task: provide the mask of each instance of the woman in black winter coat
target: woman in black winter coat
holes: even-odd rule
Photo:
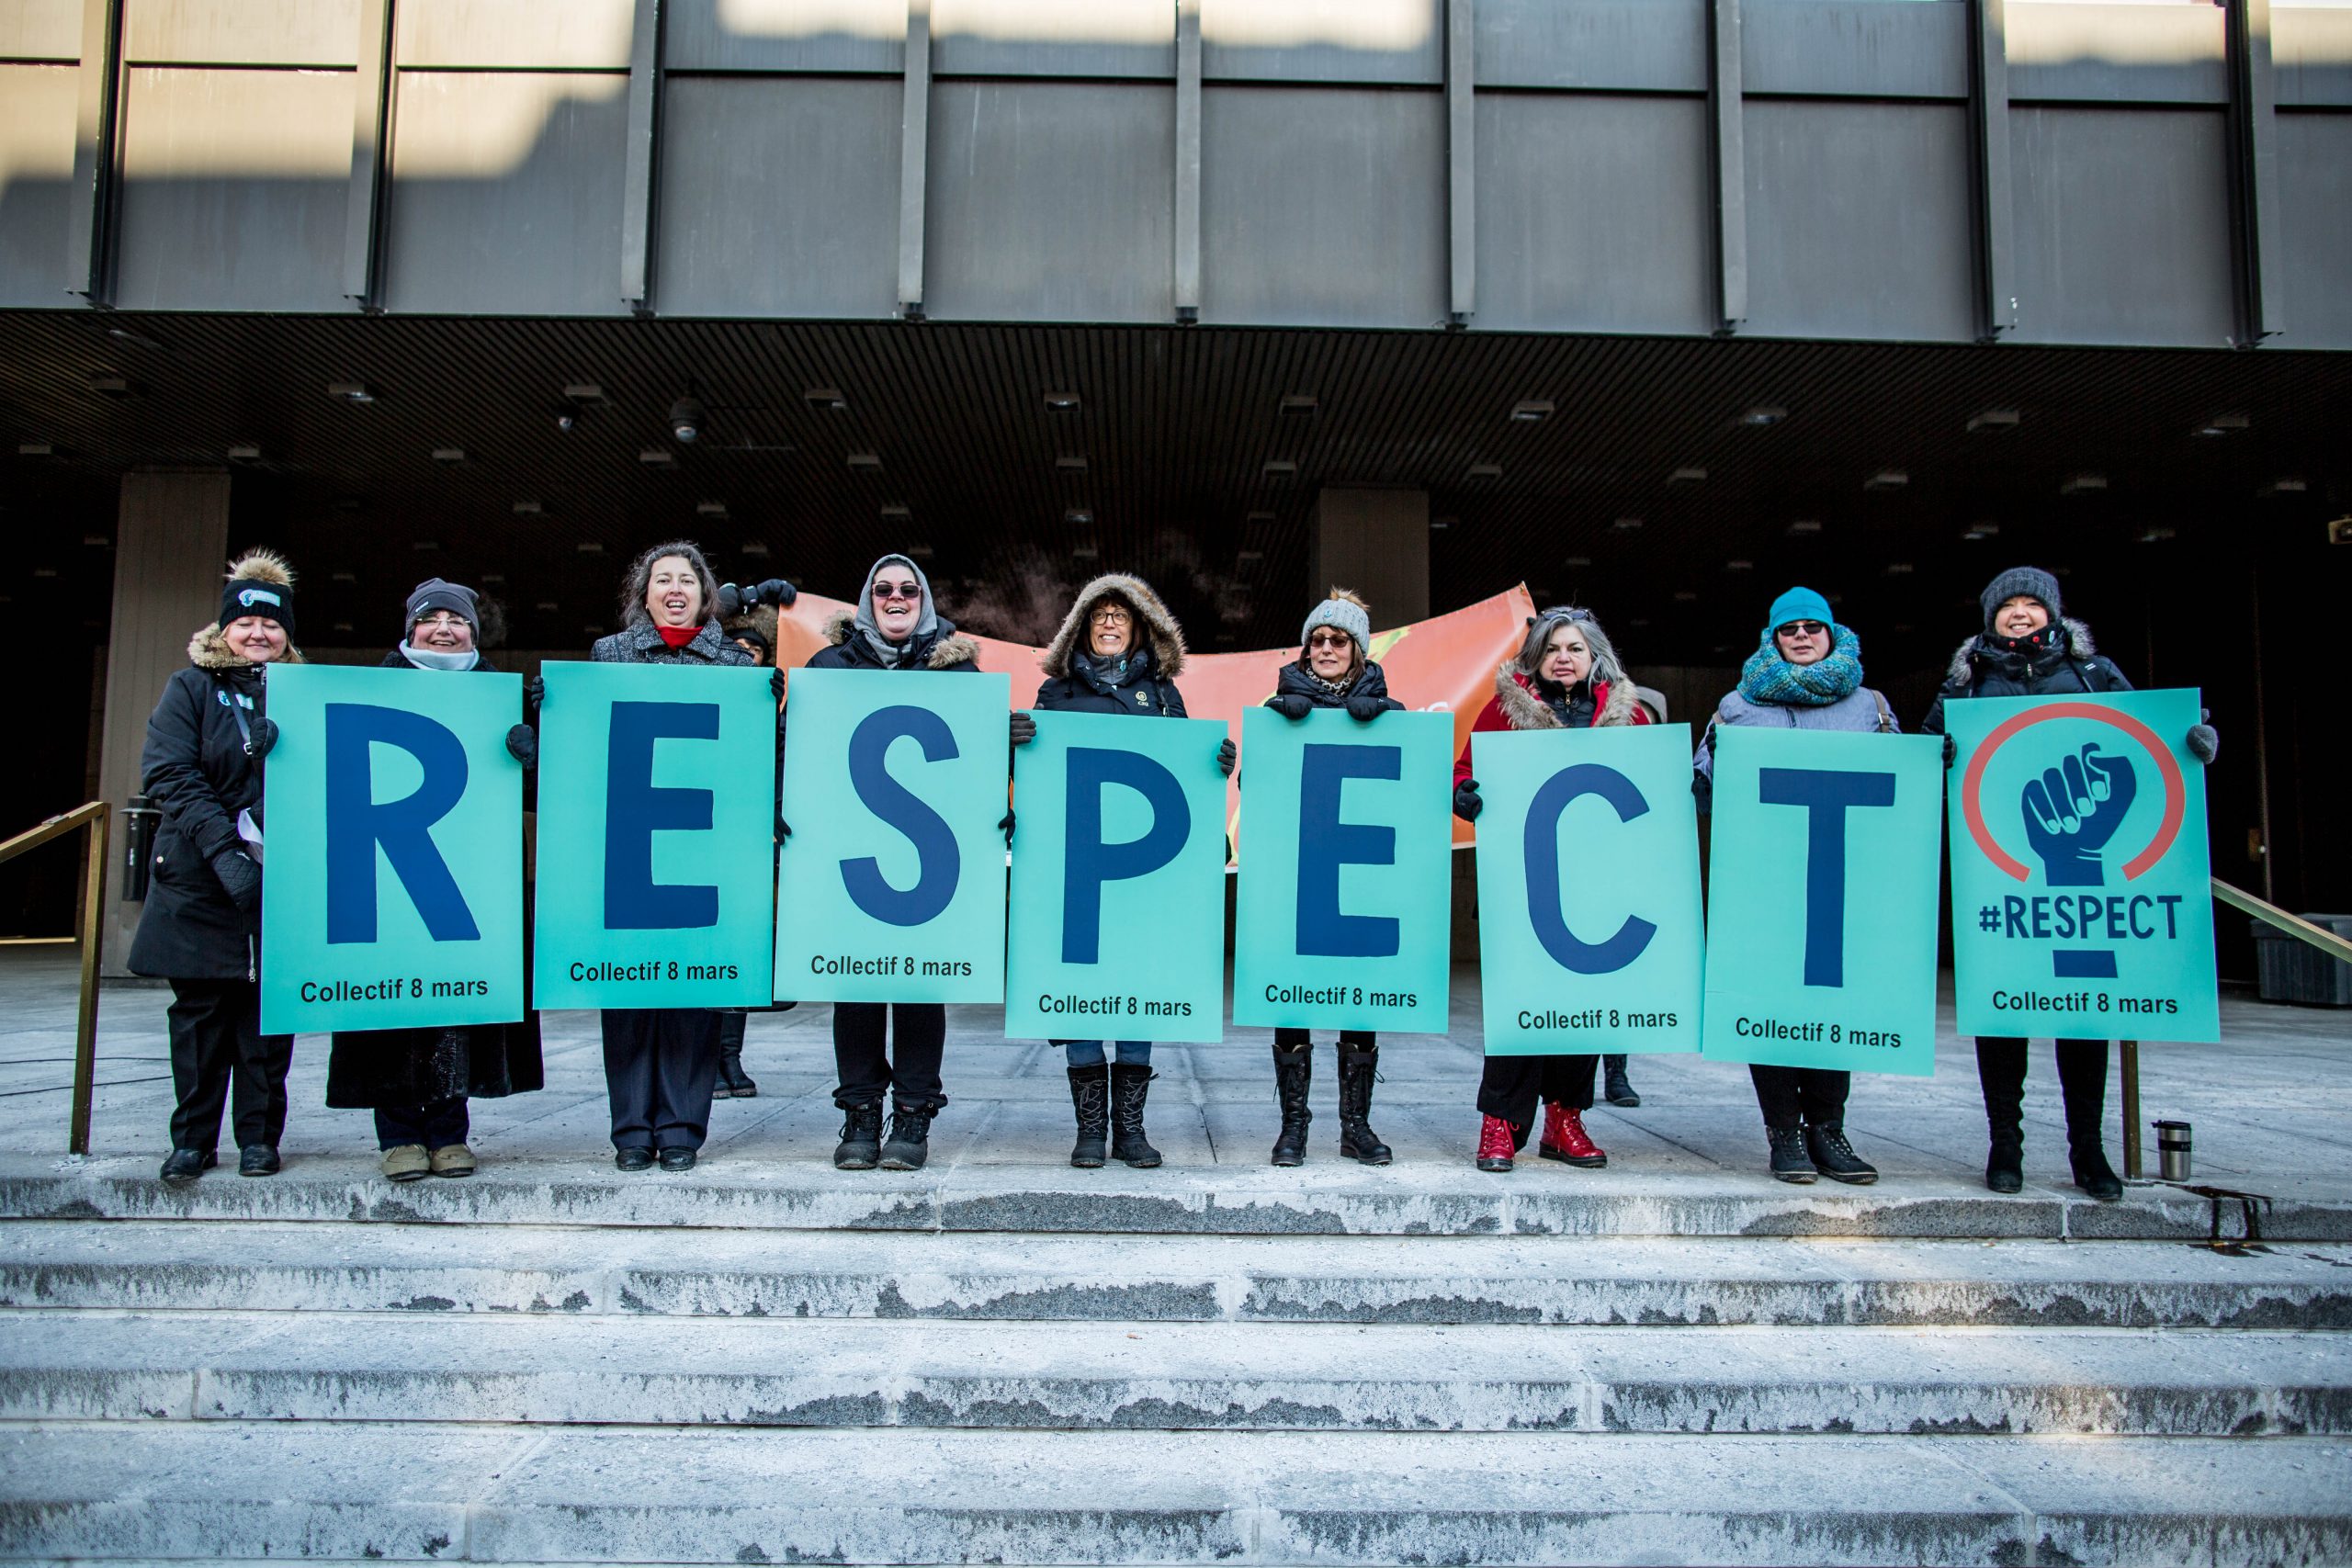
[[[706,1138],[718,1059],[717,1015],[705,1007],[604,1010],[600,1016],[616,1167],[640,1172],[658,1162],[664,1171],[691,1170]],[[715,618],[718,587],[697,545],[674,540],[649,548],[634,561],[624,585],[621,604],[624,628],[594,643],[591,658],[597,662],[750,667],[752,657],[722,634]]]
[[[1181,626],[1149,586],[1136,577],[1107,573],[1084,586],[1040,662],[1046,674],[1034,705],[1039,710],[1184,718],[1188,714],[1174,678],[1182,671],[1186,652]],[[1117,1041],[1115,1066],[1107,1065],[1102,1040],[1062,1041],[1078,1131],[1069,1163],[1080,1168],[1101,1168],[1107,1153],[1133,1168],[1157,1168],[1162,1158],[1145,1135],[1144,1115],[1152,1072],[1150,1042]],[[1230,738],[1221,740],[1217,753],[1220,767],[1229,777],[1237,756]]]
[[[2016,568],[1997,575],[1980,595],[1984,629],[1962,642],[1922,728],[1928,733],[1943,734],[1945,704],[1974,697],[2018,697],[2130,691],[2131,683],[2110,660],[2097,652],[2087,626],[2063,615],[2059,584],[2052,574],[2032,568]],[[2103,1153],[2104,1103],[2109,1043],[2103,1040],[2058,1039],[2054,1043],[2075,1184],[2097,1200],[2118,1201],[2123,1187]],[[1978,1037],[1975,1045],[1990,1142],[1984,1180],[1993,1191],[2014,1194],[2022,1189],[2022,1104],[2029,1042],[2021,1037]],[[2218,747],[2212,728],[2201,722],[2190,730],[2185,745],[2199,761],[2211,761]],[[1948,767],[1956,760],[1956,746],[1947,735],[1944,752]]]
[[[292,1036],[262,1034],[259,1025],[258,943],[262,874],[251,849],[259,846],[264,754],[271,734],[265,712],[265,666],[275,661],[301,661],[294,645],[293,575],[278,556],[256,550],[231,566],[217,621],[196,633],[188,646],[190,666],[173,674],[150,720],[141,762],[141,790],[160,811],[150,889],[128,960],[132,973],[168,978],[175,997],[167,1013],[176,1102],[162,1179],[175,1186],[191,1182],[214,1165],[224,1098],[232,1094],[241,1175],[260,1177],[278,1171]]]
[[[1352,592],[1336,587],[1303,621],[1301,656],[1279,671],[1276,693],[1263,705],[1296,722],[1318,707],[1344,708],[1357,721],[1369,723],[1405,705],[1388,695],[1383,670],[1370,659],[1368,606]],[[1367,1122],[1378,1061],[1376,1033],[1364,1030],[1342,1030],[1338,1039],[1340,1154],[1372,1166],[1390,1163],[1392,1152]],[[1308,1100],[1311,1079],[1310,1034],[1305,1027],[1277,1028],[1272,1047],[1282,1125],[1271,1155],[1274,1167],[1303,1165],[1311,1117]]]
[[[382,1175],[397,1183],[433,1175],[458,1179],[474,1173],[477,1159],[469,1145],[469,1098],[500,1098],[545,1087],[539,1020],[526,999],[525,1018],[511,1023],[334,1032],[331,1040],[325,1102],[331,1108],[372,1110]],[[479,649],[482,612],[473,589],[435,578],[418,585],[404,602],[408,636],[381,660],[381,667],[447,672],[496,672],[496,667]],[[528,770],[537,767],[537,738],[529,724],[515,724],[507,734],[507,750]],[[531,965],[526,950],[523,966],[526,987]]]
[[[832,1023],[838,1077],[834,1099],[845,1118],[833,1162],[841,1169],[920,1169],[927,1160],[929,1122],[947,1102],[941,1078],[946,1012],[944,1004],[836,1002]],[[805,668],[874,671],[977,671],[978,646],[938,614],[925,574],[905,555],[891,554],[873,563],[854,610],[837,613],[825,627],[830,645],[808,659]],[[882,1136],[882,1104],[887,1094],[893,1108],[888,1137]],[[886,1050],[886,1036],[895,1028],[893,1048]]]

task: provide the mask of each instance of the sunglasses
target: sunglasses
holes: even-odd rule
[[[1802,620],[1787,623],[1777,628],[1777,635],[1784,637],[1794,636],[1817,637],[1825,634],[1829,629],[1826,624],[1817,620]]]
[[[1309,636],[1306,646],[1311,649],[1338,649],[1349,647],[1353,640],[1347,634],[1334,632],[1318,631]]]
[[[895,583],[876,580],[873,587],[873,596],[876,601],[902,600],[918,603],[922,595],[920,584],[912,581]]]

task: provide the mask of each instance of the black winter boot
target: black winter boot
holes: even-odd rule
[[[1610,1105],[1625,1108],[1636,1108],[1642,1103],[1641,1098],[1632,1086],[1627,1072],[1627,1056],[1623,1055],[1605,1055],[1603,1058],[1604,1077],[1604,1098]]]
[[[1134,1168],[1153,1168],[1163,1163],[1161,1154],[1147,1141],[1144,1116],[1149,1083],[1154,1076],[1149,1065],[1119,1063],[1111,1067],[1112,1155]]]
[[[883,1169],[908,1171],[922,1169],[927,1161],[929,1126],[936,1112],[936,1108],[917,1108],[894,1104],[888,1134],[881,1149],[879,1163]]]
[[[1358,1048],[1342,1045],[1339,1052],[1339,1111],[1341,1155],[1368,1165],[1382,1166],[1392,1162],[1392,1149],[1379,1139],[1367,1122],[1376,1077],[1377,1047]]]
[[[1770,1155],[1770,1172],[1777,1179],[1796,1184],[1810,1184],[1816,1180],[1817,1171],[1807,1150],[1804,1130],[1802,1126],[1774,1127],[1767,1125]]]
[[[1281,1128],[1272,1152],[1272,1163],[1278,1167],[1295,1167],[1303,1165],[1312,1114],[1307,1101],[1311,1081],[1311,1048],[1306,1046],[1288,1051],[1278,1045],[1273,1050]]]
[[[1980,1080],[1988,1125],[1989,1149],[1984,1176],[1986,1187],[1996,1193],[2018,1193],[2022,1188],[2022,1104],[2027,1047],[2025,1041],[1979,1038],[1976,1044]]]
[[[845,1118],[833,1159],[836,1168],[849,1170],[867,1170],[875,1168],[879,1157],[882,1108],[876,1103],[844,1108]]]
[[[2122,1196],[2123,1185],[2103,1153],[2104,1105],[2109,1054],[2107,1042],[2061,1040],[2055,1045],[2069,1140],[2072,1174],[2075,1184],[2089,1196],[2102,1201],[2116,1201]]]
[[[748,1016],[741,1010],[727,1010],[719,1013],[719,1057],[714,1098],[755,1098],[758,1085],[742,1070],[741,1058]]]
[[[1858,1156],[1843,1133],[1840,1122],[1805,1126],[1805,1146],[1814,1163],[1822,1173],[1839,1182],[1857,1185],[1875,1183],[1879,1171]]]
[[[1104,1166],[1109,1121],[1110,1068],[1103,1063],[1067,1068],[1078,1134],[1069,1161],[1074,1168],[1091,1169]]]

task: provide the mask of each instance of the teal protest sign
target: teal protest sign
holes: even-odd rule
[[[1942,745],[1935,737],[1718,728],[1702,1048],[1710,1059],[1930,1076],[1934,1069]]]
[[[2185,752],[2185,736],[2201,715],[2194,689],[2093,695],[1947,702],[1944,712],[1958,750],[1950,804],[1957,1020],[1961,1033],[2220,1042],[2203,768]]]
[[[864,1001],[1000,1001],[1003,996],[1006,855],[999,823],[1006,809],[1010,687],[1005,674],[803,669],[791,673],[782,813],[794,830],[780,856],[775,972],[778,998]]]
[[[536,999],[540,1007],[636,1009],[763,1005],[769,1000],[775,706],[766,671],[751,668],[552,662],[544,667],[534,965]]]
[[[1226,782],[1216,762],[1226,725],[1209,720],[1139,720],[1117,715],[1039,712],[1037,738],[1014,754],[1018,832],[1012,853],[1005,1033],[1015,1038],[1216,1042],[1222,1038]]]
[[[1472,759],[1484,806],[1476,824],[1479,938],[1486,1051],[1489,1055],[1697,1051],[1700,1036],[1702,933],[1695,807],[1690,784],[1691,744],[1689,725],[1476,734]]]
[[[1295,722],[1261,706],[1244,713],[1233,1014],[1236,1024],[1442,1032],[1447,1028],[1453,718],[1449,715],[1392,711],[1366,724],[1337,709],[1319,709]]]
[[[520,676],[274,664],[267,669],[267,710],[280,735],[265,769],[261,1029],[269,1033],[503,1022],[524,1017],[522,768],[505,750],[504,737],[522,714]]]

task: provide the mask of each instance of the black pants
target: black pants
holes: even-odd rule
[[[1805,1124],[1823,1127],[1842,1125],[1843,1113],[1850,1085],[1851,1073],[1841,1070],[1750,1064],[1751,1078],[1766,1126],[1770,1129],[1785,1129]]]
[[[1481,1113],[1498,1117],[1513,1125],[1515,1145],[1521,1145],[1533,1123],[1539,1102],[1561,1103],[1579,1112],[1593,1106],[1595,1072],[1599,1058],[1596,1055],[1488,1055],[1485,1060],[1476,1103]]]
[[[467,1098],[457,1096],[417,1106],[379,1108],[373,1112],[380,1151],[414,1144],[431,1150],[466,1144],[470,1126]]]
[[[606,1010],[600,1014],[614,1145],[616,1149],[641,1147],[699,1149],[706,1138],[718,1059],[717,1021],[706,1009],[655,1009],[651,1010]]]
[[[233,1092],[233,1128],[239,1146],[279,1145],[288,1111],[286,1085],[294,1038],[288,1034],[266,1035],[259,1031],[259,987],[249,980],[174,980],[167,1021],[177,1103],[171,1122],[173,1147],[211,1151],[217,1146],[224,1102]]]
[[[947,1104],[941,1076],[946,1020],[943,1003],[840,1003],[834,1005],[832,1028],[838,1076],[834,1102],[843,1110],[881,1104],[887,1096],[903,1110],[934,1111]],[[885,1048],[895,1014],[895,1039]]]
[[[1282,1050],[1301,1050],[1308,1048],[1311,1043],[1310,1031],[1305,1028],[1279,1027],[1274,1032],[1274,1048]],[[1339,1046],[1343,1049],[1373,1050],[1376,1048],[1376,1033],[1371,1031],[1343,1030],[1339,1032]]]
[[[2096,1141],[2101,1133],[2109,1045],[2105,1040],[2055,1039],[2054,1050],[2070,1136],[2079,1132]],[[2029,1056],[2029,1041],[2021,1037],[1980,1037],[1975,1041],[1980,1083],[1989,1121],[1997,1128],[2015,1128],[2019,1122]]]

